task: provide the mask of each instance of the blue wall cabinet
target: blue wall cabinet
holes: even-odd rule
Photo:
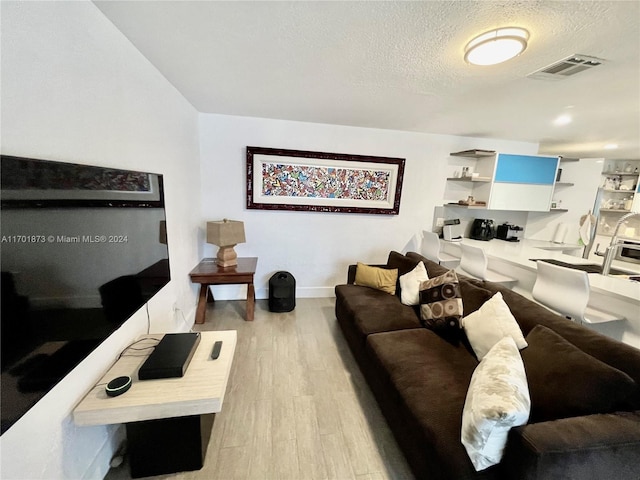
[[[549,211],[554,189],[555,181],[560,159],[556,156],[538,156],[497,153],[495,171],[488,205],[490,209],[525,211]]]
[[[449,181],[458,183],[467,180],[471,186],[468,193],[477,201],[486,202],[485,208],[492,210],[521,211],[550,211],[560,161],[560,157],[556,156],[525,155],[501,153],[489,151],[468,150],[467,151],[451,153],[451,156],[465,157],[476,159],[475,172],[479,177],[474,179],[454,178],[448,178]]]

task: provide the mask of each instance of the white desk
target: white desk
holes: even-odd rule
[[[126,423],[132,477],[157,475],[201,468],[214,419],[214,414],[221,411],[237,339],[236,331],[202,332],[199,344],[183,377],[139,381],[137,371],[153,349],[141,351],[129,348],[78,405],[73,412],[75,424],[85,426]],[[130,376],[133,381],[131,388],[119,397],[107,397],[104,386],[111,380],[124,375]],[[148,339],[133,346],[138,349],[155,344],[163,335],[144,335],[141,339]],[[213,361],[210,357],[214,342],[221,339],[223,344],[219,358]]]
[[[461,242],[482,248],[488,256],[490,268],[504,274],[519,280],[515,291],[530,296],[536,276],[536,263],[530,259],[552,259],[575,264],[593,264],[594,262],[583,258],[565,254],[563,251],[571,251],[576,246],[525,239],[519,242],[508,242],[501,240],[480,241],[465,238]],[[601,332],[640,348],[640,283],[626,279],[589,273],[590,289],[590,297],[589,304],[598,309],[623,316],[627,319],[619,325],[607,325],[596,327]],[[460,242],[448,242],[441,240],[444,252],[460,257]],[[622,262],[614,262],[614,268],[627,270],[631,273],[640,273],[640,266]]]

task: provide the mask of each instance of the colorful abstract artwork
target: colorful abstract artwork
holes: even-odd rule
[[[399,158],[379,157],[277,149],[254,147],[247,147],[247,209],[297,210],[327,212],[388,214],[398,214],[405,160]]]
[[[358,200],[383,201],[388,200],[391,171],[343,168],[321,167],[275,163],[262,163],[262,194],[269,196],[319,198],[332,199],[336,198]]]

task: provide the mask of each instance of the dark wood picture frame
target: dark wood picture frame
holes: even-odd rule
[[[321,152],[246,146],[246,205],[248,209],[302,211],[395,215],[399,214],[405,159],[398,158]]]
[[[144,208],[164,208],[163,179],[161,174],[150,173],[39,159],[1,155],[0,200],[2,208],[121,207]]]

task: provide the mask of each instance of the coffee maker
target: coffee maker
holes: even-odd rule
[[[444,220],[443,233],[443,239],[446,241],[451,241],[453,242],[462,241],[462,226],[459,219],[452,219],[448,220]]]
[[[490,240],[495,237],[494,222],[490,219],[474,219],[471,230],[470,237],[472,239],[486,241]]]

